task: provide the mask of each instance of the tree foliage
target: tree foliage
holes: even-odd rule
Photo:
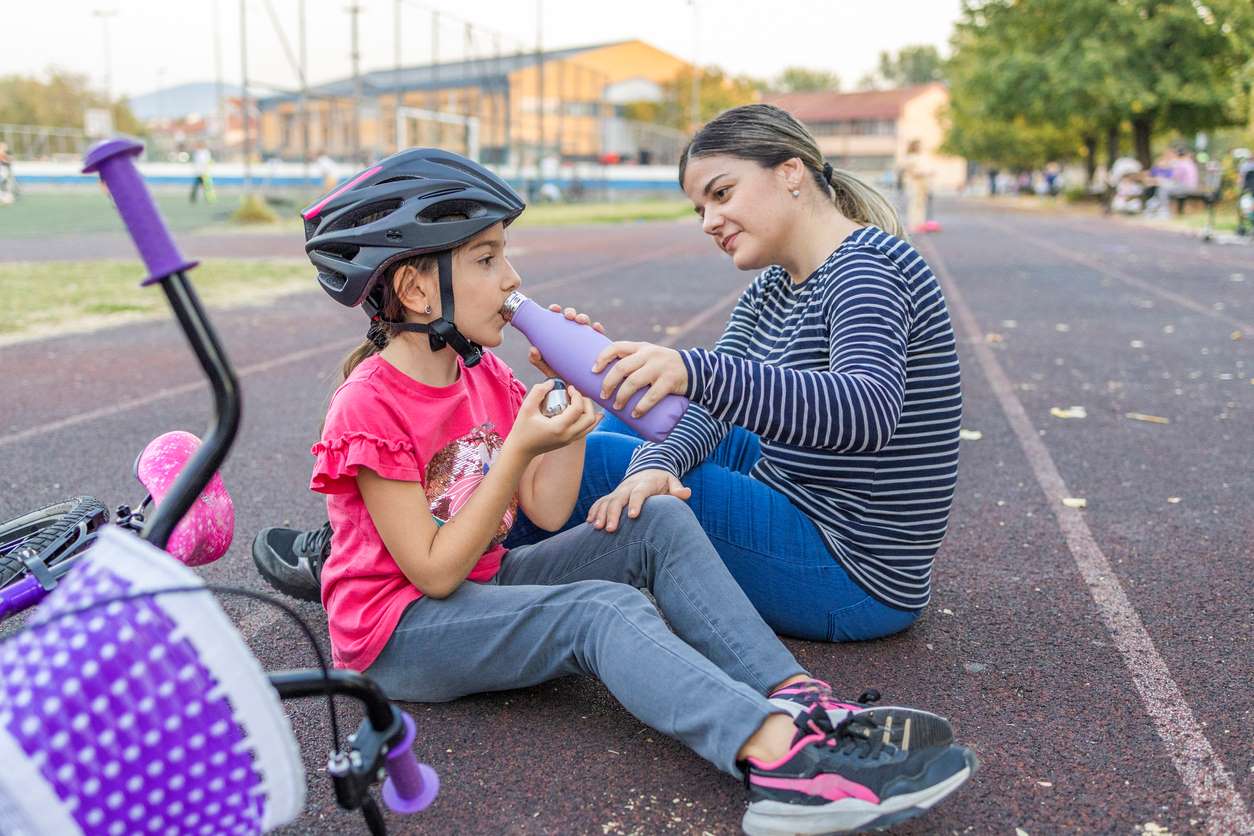
[[[878,77],[888,86],[901,87],[922,84],[943,80],[944,63],[936,47],[929,45],[909,45],[901,48],[895,55],[887,51],[880,51],[879,58]]]
[[[771,89],[775,92],[783,93],[828,91],[833,92],[839,91],[841,85],[839,77],[836,73],[799,67],[788,67],[771,83]]]
[[[51,68],[43,78],[14,75],[0,77],[0,123],[80,129],[84,127],[85,111],[89,108],[108,108],[112,111],[115,130],[136,135],[143,132],[142,126],[124,101],[109,102],[105,94],[91,89],[86,76]]]
[[[758,101],[766,86],[762,81],[746,76],[730,76],[720,68],[712,66],[700,69],[698,80],[699,109],[698,122],[704,124],[726,109]],[[688,132],[695,127],[692,122],[693,71],[685,70],[664,85],[662,100],[657,102],[635,102],[624,106],[624,114],[627,118],[664,125]]]
[[[1155,131],[1195,132],[1239,121],[1249,99],[1250,57],[1254,52],[1254,4],[1246,0],[1039,0],[964,0],[946,72],[951,90],[949,150],[971,158],[1004,165],[1024,160],[1024,152],[1053,152],[1030,162],[1035,167],[1053,157],[1073,158],[1097,147],[1097,137],[1108,136],[1113,150],[1124,127],[1132,132],[1136,154],[1144,165],[1150,164],[1150,141]]]

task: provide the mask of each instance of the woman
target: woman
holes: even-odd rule
[[[647,497],[666,493],[687,500],[725,564],[769,625],[778,632],[812,640],[863,640],[889,635],[910,627],[929,602],[932,561],[946,530],[957,472],[961,395],[954,335],[939,285],[925,262],[905,240],[893,208],[869,186],[824,162],[813,138],[790,114],[758,103],[725,111],[696,134],[682,156],[679,181],[702,220],[702,228],[739,269],[761,271],[743,295],[715,349],[682,351],[640,342],[615,342],[599,360],[619,359],[604,383],[620,405],[641,387],[652,387],[637,409],[645,411],[667,393],[686,394],[694,404],[664,443],[646,443],[609,416],[589,438],[579,499],[565,530],[585,521],[610,533],[617,529],[624,511],[634,519]],[[309,590],[309,559],[317,563],[322,537],[273,528],[259,535],[253,554],[266,577],[285,591]],[[505,545],[530,544],[549,535],[521,518]]]

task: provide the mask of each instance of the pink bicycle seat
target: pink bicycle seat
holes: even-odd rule
[[[215,473],[205,488],[175,528],[166,546],[166,551],[186,566],[204,565],[218,559],[227,551],[233,539],[234,523],[233,503],[219,473]],[[135,474],[152,498],[154,505],[159,506],[182,470],[202,443],[196,435],[182,431],[172,431],[153,439],[140,454],[135,463]]]

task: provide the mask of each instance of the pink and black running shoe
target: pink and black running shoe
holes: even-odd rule
[[[946,746],[954,742],[952,728],[945,718],[930,712],[899,706],[877,706],[881,694],[873,688],[863,693],[855,703],[837,699],[829,683],[812,678],[785,686],[771,693],[768,698],[775,705],[787,711],[795,718],[819,705],[827,712],[831,725],[835,727],[851,716],[867,716],[882,727],[886,742],[905,751],[933,746]]]
[[[908,751],[885,742],[884,728],[865,711],[853,714],[833,728],[824,709],[816,707],[794,719],[799,730],[787,755],[772,764],[750,758],[743,766],[750,802],[741,824],[748,836],[782,836],[786,834],[822,834],[885,828],[921,814],[958,789],[978,769],[978,758],[968,749],[954,745],[912,748]]]

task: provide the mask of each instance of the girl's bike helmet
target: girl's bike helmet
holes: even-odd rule
[[[450,345],[470,367],[481,360],[481,348],[464,337],[454,325],[451,251],[499,221],[507,225],[522,213],[526,204],[506,182],[475,162],[456,154],[433,148],[414,148],[394,154],[356,175],[303,211],[307,255],[318,271],[318,283],[336,302],[349,307],[363,306],[373,325],[377,322],[399,330],[427,333],[433,351]],[[384,322],[381,318],[378,289],[393,264],[402,259],[429,253],[437,254],[441,316],[429,323]]]

